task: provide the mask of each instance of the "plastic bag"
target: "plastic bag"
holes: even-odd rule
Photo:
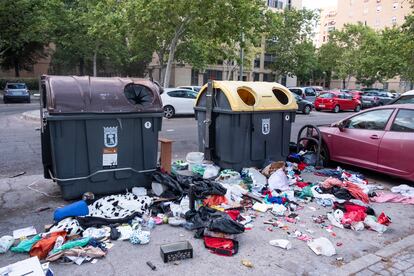
[[[273,240],[269,241],[269,244],[273,246],[282,248],[288,250],[292,248],[292,245],[290,241],[283,239],[275,239],[277,240]]]
[[[336,254],[336,251],[334,245],[326,238],[325,237],[321,237],[321,238],[314,239],[313,241],[310,241],[307,243],[311,250],[317,255],[332,256]]]
[[[384,225],[377,222],[375,217],[373,216],[367,215],[364,221],[364,224],[370,228],[370,229],[375,231],[379,233],[383,233],[387,230],[387,226]]]
[[[332,214],[333,213],[328,213],[327,216],[328,220],[330,221],[333,226],[340,228],[344,228],[342,224],[341,225],[341,221],[344,215],[342,211],[338,209]]]
[[[284,169],[279,169],[271,175],[268,181],[269,185],[269,187],[271,190],[275,190],[277,189],[283,191],[287,190],[289,189],[288,180],[283,170]]]
[[[390,223],[391,225],[391,218],[387,216],[386,216],[384,212],[382,212],[378,217],[377,223],[378,222],[380,224],[388,226]]]
[[[213,165],[206,165],[203,175],[203,178],[206,179],[214,178],[218,176],[220,169],[220,167]]]
[[[14,238],[11,236],[7,236],[7,235],[0,238],[0,253],[6,253],[10,248],[13,244],[14,242]]]

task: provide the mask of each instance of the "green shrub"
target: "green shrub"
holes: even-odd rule
[[[0,78],[0,90],[3,90],[5,87],[7,82],[22,82],[26,84],[29,90],[34,91],[38,91],[39,87],[39,78],[15,78],[12,77],[8,78]]]

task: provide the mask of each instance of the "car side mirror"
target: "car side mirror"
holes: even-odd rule
[[[343,132],[345,128],[345,124],[342,120],[341,122],[337,123],[337,126],[340,131]]]

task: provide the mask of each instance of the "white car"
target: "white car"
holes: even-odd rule
[[[164,112],[164,117],[168,118],[172,118],[175,114],[194,114],[194,107],[196,98],[198,93],[191,90],[175,88],[165,89],[163,94],[161,96]]]
[[[197,92],[199,92],[200,91],[202,87],[200,86],[180,86],[176,88],[183,89],[191,90]]]
[[[410,103],[414,103],[414,90],[411,90],[404,93],[396,99],[391,102],[390,104],[401,104]]]

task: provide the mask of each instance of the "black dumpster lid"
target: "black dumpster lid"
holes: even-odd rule
[[[119,113],[142,112],[162,112],[162,104],[160,96],[160,87],[150,80],[135,78],[122,78],[114,77],[110,78],[81,76],[52,76],[46,75],[41,77],[42,89],[41,89],[44,106],[50,114],[57,113]]]

